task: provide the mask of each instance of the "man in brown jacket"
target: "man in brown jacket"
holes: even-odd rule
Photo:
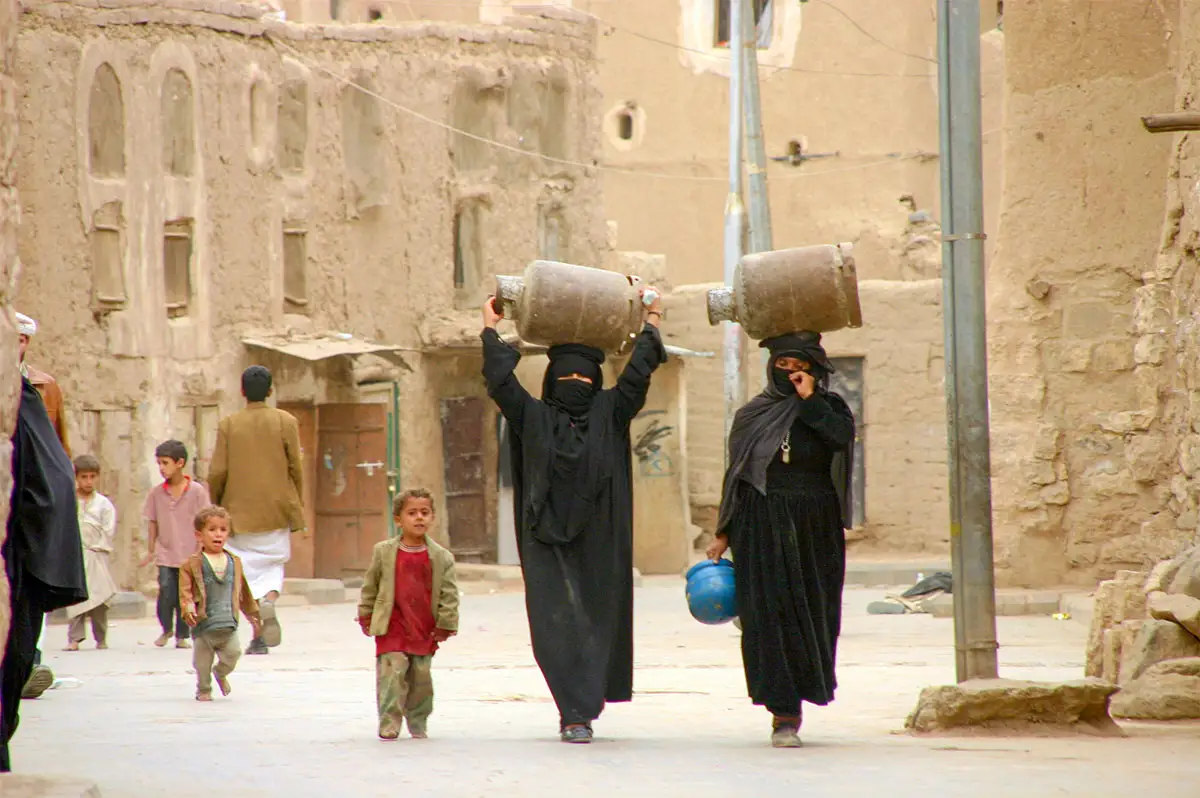
[[[228,509],[232,516],[232,533],[226,547],[242,560],[253,597],[261,603],[262,633],[247,647],[246,654],[263,654],[281,642],[281,631],[274,604],[283,587],[284,567],[290,558],[290,534],[306,528],[302,506],[302,458],[296,418],[265,403],[273,388],[270,370],[258,365],[247,368],[242,376],[242,392],[248,407],[221,420],[209,471],[209,489],[213,502]]]
[[[54,378],[50,375],[28,365],[24,359],[31,338],[36,334],[38,327],[35,320],[24,314],[16,313],[19,335],[20,371],[37,390],[41,397],[56,433],[69,458],[71,453],[68,441],[63,393]]]
[[[24,359],[31,339],[37,332],[38,326],[35,320],[19,312],[15,314],[19,336],[19,349],[20,371],[36,390],[41,397],[52,426],[68,457],[71,456],[67,435],[63,393],[52,376],[29,366]],[[41,663],[41,655],[46,625],[43,625],[34,655],[35,666],[25,686],[22,698],[39,698],[54,682],[54,675],[51,669]]]

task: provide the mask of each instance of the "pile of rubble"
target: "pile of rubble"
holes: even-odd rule
[[[1148,574],[1135,571],[1120,571],[1114,579],[1101,583],[1096,593],[1094,614],[1088,644],[1086,674],[1118,685],[1120,690],[1111,701],[1111,714],[1118,718],[1149,720],[1174,720],[1200,718],[1200,544],[1171,559],[1160,563]]]

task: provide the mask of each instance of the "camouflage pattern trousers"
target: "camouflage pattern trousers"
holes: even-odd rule
[[[382,654],[377,657],[376,671],[377,679],[376,688],[379,719],[379,736],[386,739],[392,739],[398,736],[402,727],[403,719],[407,719],[409,733],[415,737],[425,737],[427,720],[433,709],[433,686],[431,672],[432,655],[411,655],[399,652]]]

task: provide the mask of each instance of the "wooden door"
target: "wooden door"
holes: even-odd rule
[[[864,412],[864,357],[840,357],[830,359],[837,371],[830,377],[830,390],[840,395],[845,400],[854,416],[856,427],[856,437],[854,449],[854,461],[852,477],[852,523],[855,528],[861,527],[865,521],[865,440],[866,424]]]
[[[317,411],[317,486],[315,502],[316,530],[314,542],[316,576],[324,578],[340,578],[362,574],[368,568],[373,545],[388,537],[387,514],[390,510],[386,461],[386,406],[382,404],[322,404]]]
[[[441,416],[446,500],[447,532],[451,549],[459,560],[465,562],[496,562],[496,543],[487,521],[483,442],[485,423],[486,401],[479,397],[462,397],[441,400]]]
[[[317,491],[316,447],[316,409],[312,404],[292,403],[278,403],[277,408],[285,411],[297,418],[302,457],[303,494],[301,498],[306,525],[305,531],[293,534],[291,538],[291,557],[285,568],[286,576],[292,578],[313,578],[315,574],[315,534],[316,526],[315,499]]]

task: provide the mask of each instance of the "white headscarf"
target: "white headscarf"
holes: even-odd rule
[[[31,337],[36,334],[38,327],[36,321],[27,315],[17,312],[15,314],[19,333]]]

